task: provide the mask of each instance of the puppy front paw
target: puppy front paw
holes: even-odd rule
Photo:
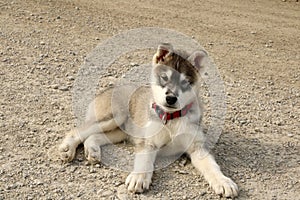
[[[85,153],[85,156],[89,164],[93,164],[100,163],[101,161],[101,150],[100,146],[90,146],[85,143],[84,149]]]
[[[70,138],[65,138],[59,147],[59,151],[60,159],[65,162],[69,162],[73,160],[75,156],[76,152],[76,149],[78,144]]]
[[[151,185],[152,172],[141,173],[131,172],[126,179],[126,181],[125,183],[127,187],[128,191],[135,193],[141,193],[148,189],[149,189],[150,183]]]
[[[234,197],[238,196],[238,188],[235,182],[233,181],[229,178],[225,176],[218,178],[211,182],[210,185],[213,190],[219,195],[227,197]]]

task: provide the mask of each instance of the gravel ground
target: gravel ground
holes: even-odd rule
[[[56,148],[66,132],[75,126],[76,120],[72,110],[72,88],[78,72],[86,57],[98,44],[114,35],[129,29],[143,27],[159,27],[172,29],[188,35],[201,43],[216,63],[226,88],[227,102],[227,113],[223,133],[213,151],[223,171],[237,183],[240,189],[239,199],[297,199],[300,195],[300,122],[300,40],[300,6],[298,1],[265,0],[261,1],[240,1],[236,0],[220,1],[215,0],[201,1],[169,1],[119,0],[115,1],[53,0],[44,1],[36,0],[20,1],[0,0],[0,84],[1,90],[0,107],[0,199],[219,199],[208,186],[204,179],[192,166],[189,160],[184,156],[166,168],[156,171],[150,191],[140,195],[127,194],[123,184],[128,173],[101,165],[86,166],[81,146],[73,163],[61,164],[55,157]],[[100,83],[101,88],[106,87],[133,63],[142,64],[151,61],[152,50],[133,54],[119,61],[120,67]]]

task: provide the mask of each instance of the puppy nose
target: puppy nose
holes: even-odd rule
[[[173,96],[167,96],[166,98],[166,102],[170,105],[172,105],[176,103],[177,99],[177,97]]]

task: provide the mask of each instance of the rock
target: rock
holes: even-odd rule
[[[113,195],[113,192],[111,190],[107,190],[105,191],[101,190],[100,192],[100,189],[97,193],[99,192],[99,195],[102,197],[108,197]]]
[[[140,66],[136,63],[130,63],[130,66],[134,67],[135,66]]]
[[[204,196],[208,193],[206,191],[202,191],[201,193],[200,191],[200,196]]]
[[[34,179],[34,184],[37,185],[43,185],[44,183],[44,182],[38,179],[36,179],[35,181]]]
[[[93,168],[92,168],[88,171],[91,173],[95,173],[97,171]]]
[[[256,127],[254,129],[255,132],[262,132],[262,130],[260,128]]]
[[[248,122],[245,120],[241,120],[238,122],[242,125],[246,124]]]
[[[12,190],[17,188],[17,185],[16,184],[13,184],[6,186],[7,191],[8,190]]]
[[[67,76],[68,80],[74,80],[76,79],[72,76],[68,76],[68,78]]]
[[[69,89],[69,87],[67,86],[62,86],[58,87],[59,90],[64,91],[68,91]]]
[[[289,137],[293,137],[295,135],[291,133],[288,133],[287,136]]]
[[[77,193],[76,197],[81,197],[83,195],[83,191],[82,193],[81,191]]]
[[[96,168],[100,168],[102,166],[100,164],[96,164],[95,166]]]
[[[108,86],[110,87],[114,86],[114,82],[109,82]]]
[[[274,124],[278,126],[282,126],[283,125],[282,121],[275,121]]]
[[[71,173],[73,173],[79,168],[77,167],[71,167],[70,170]]]
[[[183,170],[178,170],[178,173],[181,174],[188,174],[188,172]]]
[[[51,88],[56,89],[60,88],[59,87],[59,85],[57,84],[55,84],[51,86]]]
[[[188,160],[184,159],[179,163],[179,166],[184,167],[186,165],[187,161]]]
[[[270,48],[273,46],[270,44],[265,44],[265,47]]]

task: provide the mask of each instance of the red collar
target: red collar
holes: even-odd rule
[[[192,106],[193,104],[193,102],[191,102],[191,103],[185,106],[182,110],[176,111],[172,113],[165,112],[164,110],[155,103],[152,104],[152,107],[155,111],[161,120],[162,120],[163,124],[166,124],[168,120],[169,120],[185,116],[188,112]]]

